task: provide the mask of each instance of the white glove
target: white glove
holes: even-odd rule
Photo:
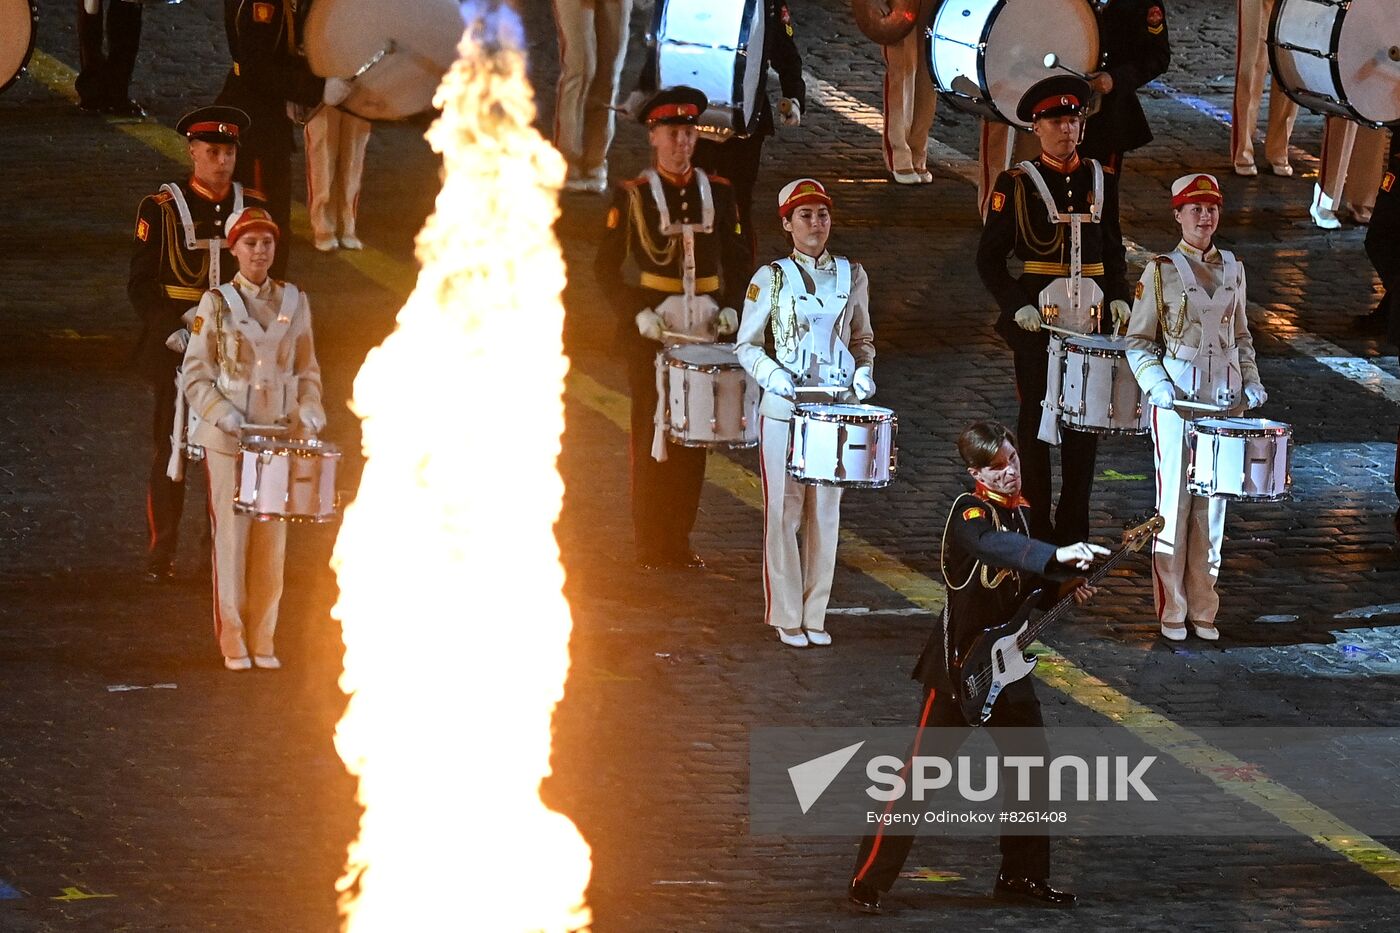
[[[795,400],[796,396],[796,385],[790,373],[780,368],[767,378],[766,390],[786,399]]]
[[[1042,321],[1039,310],[1029,304],[1017,310],[1014,320],[1017,325],[1026,331],[1037,332],[1041,329]]]
[[[1166,409],[1173,408],[1177,395],[1175,386],[1169,379],[1162,379],[1148,393],[1148,400],[1153,406]]]
[[[188,346],[190,334],[188,330],[182,328],[171,333],[167,338],[165,344],[169,349],[177,353],[183,354],[186,350]]]
[[[852,388],[857,400],[862,402],[872,397],[876,391],[876,387],[871,370],[867,365],[856,368],[853,379]]]
[[[1268,394],[1262,385],[1258,383],[1249,383],[1243,387],[1243,392],[1247,405],[1246,407],[1250,409],[1258,408],[1265,404],[1268,398]]]
[[[332,106],[336,106],[344,102],[350,95],[353,89],[351,80],[335,77],[325,79],[322,98],[325,104]]]
[[[639,114],[643,106],[652,95],[639,89],[634,89],[627,97],[621,108],[624,113],[628,116],[635,119]]]
[[[1115,299],[1110,302],[1110,310],[1113,324],[1115,331],[1126,328],[1129,322],[1131,315],[1131,309],[1127,302],[1120,299]]]
[[[723,336],[731,335],[737,332],[739,324],[739,317],[737,311],[732,308],[725,307],[720,309],[717,318],[717,331],[718,335]]]
[[[639,332],[644,338],[658,342],[662,340],[662,318],[650,309],[644,309],[635,316],[636,324]]]
[[[326,415],[321,405],[314,402],[305,402],[300,405],[298,411],[298,417],[302,425],[313,434],[319,433],[326,426]]]
[[[230,410],[218,418],[216,426],[219,430],[236,438],[239,436],[240,429],[244,423],[244,419],[241,413],[236,410]]]
[[[787,127],[798,127],[801,123],[801,106],[798,100],[791,98],[782,98],[779,103],[780,125]]]

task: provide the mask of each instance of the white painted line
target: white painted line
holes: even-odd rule
[[[1379,616],[1400,614],[1400,603],[1369,606],[1346,611],[1335,615],[1334,620],[1367,619]]]
[[[1261,616],[1255,619],[1255,623],[1277,624],[1282,623],[1290,623],[1298,621],[1300,617],[1296,615],[1281,614],[1279,615],[1267,615]]]
[[[828,607],[827,615],[846,615],[850,616],[881,615],[906,616],[919,616],[928,614],[927,610],[919,607],[905,607],[884,609],[864,607],[852,607],[832,608]]]

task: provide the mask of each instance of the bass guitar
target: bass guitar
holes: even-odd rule
[[[962,656],[952,660],[951,680],[955,686],[954,695],[968,724],[979,726],[986,722],[1000,693],[1010,684],[1030,674],[1038,660],[1025,652],[1045,629],[1057,621],[1074,602],[1073,592],[1080,586],[1095,584],[1130,554],[1139,550],[1165,526],[1165,520],[1160,514],[1123,531],[1121,545],[1088,578],[1077,578],[1064,585],[1066,591],[1053,607],[1040,614],[1038,608],[1044,599],[1045,587],[1037,588],[1027,596],[1009,621],[980,633]]]

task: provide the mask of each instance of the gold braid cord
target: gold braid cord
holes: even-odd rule
[[[1188,297],[1186,291],[1182,291],[1180,310],[1173,325],[1165,299],[1162,272],[1164,257],[1155,257],[1154,262],[1154,287],[1157,306],[1159,325],[1162,331],[1164,344],[1170,342],[1175,345],[1170,348],[1175,356],[1175,347],[1179,346],[1187,325],[1188,317]]]
[[[227,355],[224,341],[223,326],[225,320],[231,311],[222,293],[216,289],[211,290],[215,300],[214,319],[216,352],[219,371],[225,373],[233,380],[243,375],[236,358],[241,354],[243,338],[241,333],[235,333],[235,358],[231,361]]]
[[[182,246],[183,240],[183,230],[172,202],[167,202],[161,205],[163,215],[164,239],[167,255],[167,266],[172,272],[177,280],[174,284],[183,287],[199,288],[208,278],[209,257],[207,251],[199,250],[200,262],[197,269],[191,267],[186,260]]]
[[[1047,238],[1038,237],[1031,222],[1029,196],[1026,190],[1027,186],[1021,182],[1018,175],[1013,182],[1015,215],[1020,239],[1037,255],[1058,257],[1063,251],[1065,224],[1054,224],[1054,232]],[[1036,196],[1036,208],[1043,211],[1047,209]]]
[[[667,236],[664,246],[657,244],[647,223],[642,204],[642,193],[640,188],[629,188],[628,192],[629,198],[629,212],[633,229],[637,232],[636,240],[647,260],[657,267],[672,265],[677,262],[680,245],[678,236]]]
[[[989,569],[984,562],[976,561],[966,579],[960,585],[954,585],[948,576],[946,560],[946,544],[952,516],[957,511],[962,495],[955,500],[946,520],[940,547],[940,569],[948,591],[960,591],[966,588],[979,573],[982,586],[988,589],[996,589],[1010,575],[1016,572],[1008,568],[1003,568],[989,575]],[[1005,531],[994,507],[987,505],[985,507],[996,531]]]
[[[774,264],[770,265],[773,275],[771,286],[770,315],[770,327],[774,338],[775,350],[785,347],[790,350],[796,347],[796,332],[797,324],[795,313],[788,327],[784,322],[780,301],[780,293],[784,278],[780,267]]]

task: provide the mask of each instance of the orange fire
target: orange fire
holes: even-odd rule
[[[450,930],[578,930],[592,922],[583,898],[592,867],[588,847],[570,819],[547,809],[538,796],[540,782],[549,772],[551,718],[568,673],[571,620],[554,530],[564,488],[556,466],[563,427],[563,260],[552,230],[565,168],[561,157],[530,127],[535,115],[518,21],[508,8],[494,5],[471,22],[434,102],[444,111],[427,136],[444,161],[443,188],[418,240],[419,277],[390,337],[369,355],[355,382],[353,408],[362,420],[366,463],[358,495],[347,511],[334,554],[346,659],[340,686],[351,696],[336,734],[336,749],[359,781],[360,827],[340,882],[343,929],[351,933]]]

